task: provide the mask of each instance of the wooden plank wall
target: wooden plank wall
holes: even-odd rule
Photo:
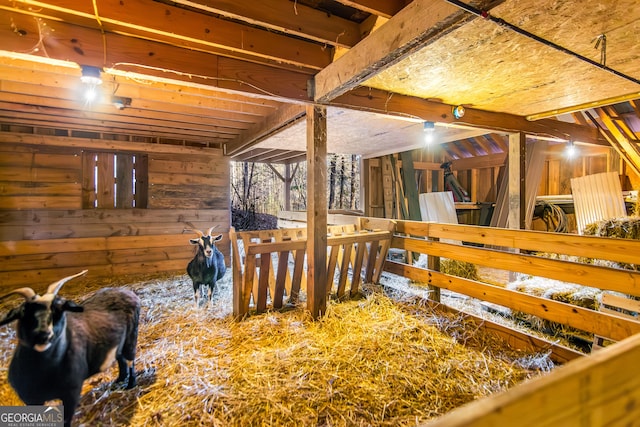
[[[564,144],[551,145],[547,150],[539,186],[537,188],[537,196],[571,194],[570,179],[598,173],[616,171],[621,175],[622,190],[634,190],[633,184],[640,185],[640,179],[624,166],[614,149],[609,147],[580,145],[578,157],[568,160],[564,155]],[[499,185],[505,175],[506,153],[500,153],[476,157],[456,159],[452,161],[452,169],[461,185],[469,192],[473,203],[495,203],[497,200]],[[439,164],[449,159],[442,150],[433,149],[415,150],[412,153],[419,193],[443,191],[443,172]],[[365,215],[383,217],[382,208],[384,203],[382,193],[383,183],[381,169],[382,165],[381,158],[367,159],[369,178],[367,185],[370,206],[365,206]]]
[[[564,145],[560,144],[549,147],[548,153],[538,191],[538,195],[566,195],[571,194],[571,179],[593,174],[615,171],[624,176],[626,172],[621,165],[620,157],[613,148],[590,146],[578,146],[579,154],[573,159],[568,159],[563,155]],[[621,180],[621,184],[631,182],[625,175]],[[621,190],[633,190],[630,186],[623,185]],[[635,177],[632,181],[638,181]]]
[[[80,138],[1,134],[0,143],[0,288],[22,286],[41,287],[62,277],[89,268],[88,278],[174,272],[182,275],[195,250],[188,240],[196,235],[188,230],[195,228],[205,231],[214,226],[225,237],[218,245],[230,264],[230,246],[227,233],[230,226],[230,209],[228,161],[223,157],[221,150],[163,146],[156,144],[114,144]],[[146,198],[148,208],[113,208],[109,209],[83,208],[83,182],[89,182],[82,164],[83,151],[90,146],[90,152],[132,153],[134,147],[146,160],[142,170],[148,166],[148,177],[136,175],[137,183],[136,197]],[[106,196],[113,206],[114,192]],[[132,185],[129,180],[121,185]]]
[[[77,148],[40,147],[26,146],[15,144],[1,144],[0,149],[0,209],[38,209],[42,208],[57,209],[78,209],[82,208],[81,191],[82,174],[81,163],[81,150]]]

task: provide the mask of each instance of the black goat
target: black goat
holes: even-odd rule
[[[0,326],[17,320],[17,335],[19,342],[9,366],[8,377],[10,384],[24,403],[28,405],[43,405],[47,400],[62,399],[65,415],[65,426],[70,426],[76,408],[79,402],[83,383],[85,379],[110,367],[114,360],[118,360],[119,372],[118,381],[126,382],[126,388],[133,388],[136,383],[134,363],[137,343],[140,301],[137,295],[130,290],[111,288],[101,289],[80,305],[56,295],[66,281],[85,274],[86,270],[78,274],[66,277],[50,285],[46,293],[40,297],[29,287],[17,289],[0,298],[15,294],[21,295],[26,300],[19,306],[11,310],[0,322]]]
[[[198,245],[197,251],[194,257],[189,263],[187,267],[187,272],[192,281],[195,299],[195,306],[199,307],[199,299],[202,286],[207,286],[208,302],[210,304],[217,281],[223,277],[226,271],[223,254],[217,248],[214,244],[222,239],[222,235],[211,236],[211,233],[215,227],[211,227],[208,231],[206,235],[198,230],[193,230],[200,238],[189,240],[191,244]]]

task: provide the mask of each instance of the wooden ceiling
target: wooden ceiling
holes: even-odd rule
[[[328,105],[328,151],[369,157],[416,148],[423,144],[423,121],[436,121],[436,141],[445,144],[452,158],[488,154],[501,148],[505,133],[522,130],[533,137],[579,141],[600,145],[619,144],[620,135],[607,127],[606,116],[617,130],[615,116],[632,119],[621,132],[628,141],[627,151],[637,148],[640,89],[640,10],[634,0],[609,0],[591,4],[574,0],[509,0],[461,2],[452,0],[283,0],[240,1],[224,0],[93,0],[0,0],[0,124],[3,130],[23,127],[55,129],[54,135],[76,136],[219,148],[235,160],[287,162],[303,160],[306,145],[305,106],[313,102]],[[101,68],[100,99],[88,104],[82,99],[81,65]],[[465,105],[467,114],[459,120],[452,116],[452,106]],[[113,100],[130,99],[130,105],[117,109]],[[596,124],[607,128],[612,141],[596,129]]]

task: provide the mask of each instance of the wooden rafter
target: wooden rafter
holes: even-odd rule
[[[440,37],[473,18],[456,7],[445,2],[434,2],[430,0],[415,0],[393,16],[389,21],[337,60],[316,74],[314,81],[314,99],[319,102],[327,102],[364,83],[366,79],[393,65],[411,53],[420,49],[430,42]]]
[[[460,122],[452,115],[452,106],[442,103],[405,95],[395,94],[371,88],[360,87],[338,97],[329,104],[339,106],[347,106],[351,108],[377,112],[404,117],[410,117],[442,123],[456,124]],[[499,131],[524,132],[530,135],[536,135],[566,139],[567,135],[573,135],[576,140],[587,143],[599,145],[608,145],[595,128],[551,119],[545,119],[534,121],[528,121],[524,117],[505,113],[498,113],[467,108],[462,123],[467,126]]]
[[[620,155],[633,170],[636,174],[640,174],[640,142],[629,128],[624,121],[620,119],[615,111],[610,107],[604,108],[597,108],[596,111],[600,119],[605,127],[599,127],[601,133],[605,136]]]
[[[278,0],[262,0],[257,2],[213,0],[175,0],[175,3],[190,7],[254,25],[316,41],[328,45],[349,48],[356,44],[361,38],[358,24],[310,7],[297,3]]]
[[[185,47],[218,55],[256,61],[266,61],[317,70],[322,68],[330,63],[332,52],[320,43],[303,40],[219,18],[212,14],[199,13],[167,4],[158,7],[158,3],[150,0],[132,0],[125,2],[103,2],[97,5],[98,20],[91,2],[80,2],[72,0],[57,0],[54,6],[45,3],[28,1],[15,3],[11,11],[16,12],[13,23],[20,30],[31,32],[27,25],[36,17],[56,32],[43,34],[45,45],[49,37],[57,40],[74,38],[67,36],[69,23],[110,33],[126,34],[137,38],[156,41],[175,46]],[[24,14],[23,19],[17,14]],[[108,42],[105,47],[110,50]],[[98,47],[104,46],[99,42]]]

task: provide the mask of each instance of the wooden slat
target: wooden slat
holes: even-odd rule
[[[546,252],[623,262],[633,264],[637,263],[637,253],[640,253],[640,241],[630,239],[608,238],[570,234],[525,230],[516,231],[507,229],[491,228],[490,231],[485,227],[469,225],[461,225],[437,223],[405,222],[397,222],[398,231],[413,235],[457,239],[486,246],[509,247],[532,251]]]
[[[290,301],[292,303],[297,303],[299,294],[305,276],[304,271],[304,262],[306,253],[305,249],[299,249],[295,251],[294,264],[294,268],[292,277],[292,281]]]
[[[340,299],[344,298],[346,286],[348,281],[348,275],[349,267],[351,260],[351,256],[353,248],[353,245],[347,244],[349,245],[344,245],[344,250],[342,254],[342,258],[340,264],[340,274],[337,287],[336,294],[337,298]]]
[[[573,327],[591,333],[601,333],[617,340],[621,340],[640,332],[640,322],[632,321],[589,309],[540,297],[530,295],[497,286],[474,281],[390,261],[386,264],[388,271],[411,279],[493,303],[530,314],[544,319]]]
[[[327,261],[327,274],[326,289],[327,295],[330,295],[333,287],[334,279],[336,264],[338,260],[338,256],[341,251],[341,246],[335,246],[333,245],[329,247],[329,255]]]
[[[600,312],[611,314],[635,321],[638,321],[638,313],[640,313],[640,301],[624,297],[611,294],[606,292],[602,294],[599,308]],[[599,331],[599,332],[595,334],[592,346],[592,352],[604,348],[604,340],[615,341],[615,339],[608,335],[606,335]]]
[[[372,240],[368,249],[369,251],[367,260],[366,264],[365,279],[364,277],[365,283],[372,283],[376,261],[379,255],[378,250],[379,252],[380,245],[378,240]]]
[[[255,305],[258,313],[262,312],[266,310],[268,296],[269,286],[269,277],[271,270],[271,253],[265,253],[260,256],[259,264],[260,272],[258,282],[258,289],[257,296],[255,293],[253,297],[257,297]]]
[[[517,254],[467,246],[461,246],[409,238],[394,238],[392,246],[417,252],[434,255],[446,258],[464,261],[474,264],[490,267],[500,266],[501,269],[519,272],[532,275],[609,290],[617,291],[636,296],[640,296],[640,273],[617,269],[521,254]]]
[[[506,393],[502,393],[478,400],[454,410],[428,423],[428,427],[483,427],[516,425],[520,427],[576,427],[588,425],[597,426],[633,425],[640,416],[640,408],[632,403],[640,400],[640,376],[630,374],[630,367],[635,366],[640,355],[640,335],[636,335],[624,341],[590,356],[573,361],[565,366],[554,369],[550,374],[519,384]]]
[[[291,282],[288,272],[289,272],[288,267],[289,257],[290,251],[280,251],[278,258],[277,273],[275,291],[273,294],[273,305],[274,309],[278,309],[282,308],[283,300],[285,293],[287,281]]]

